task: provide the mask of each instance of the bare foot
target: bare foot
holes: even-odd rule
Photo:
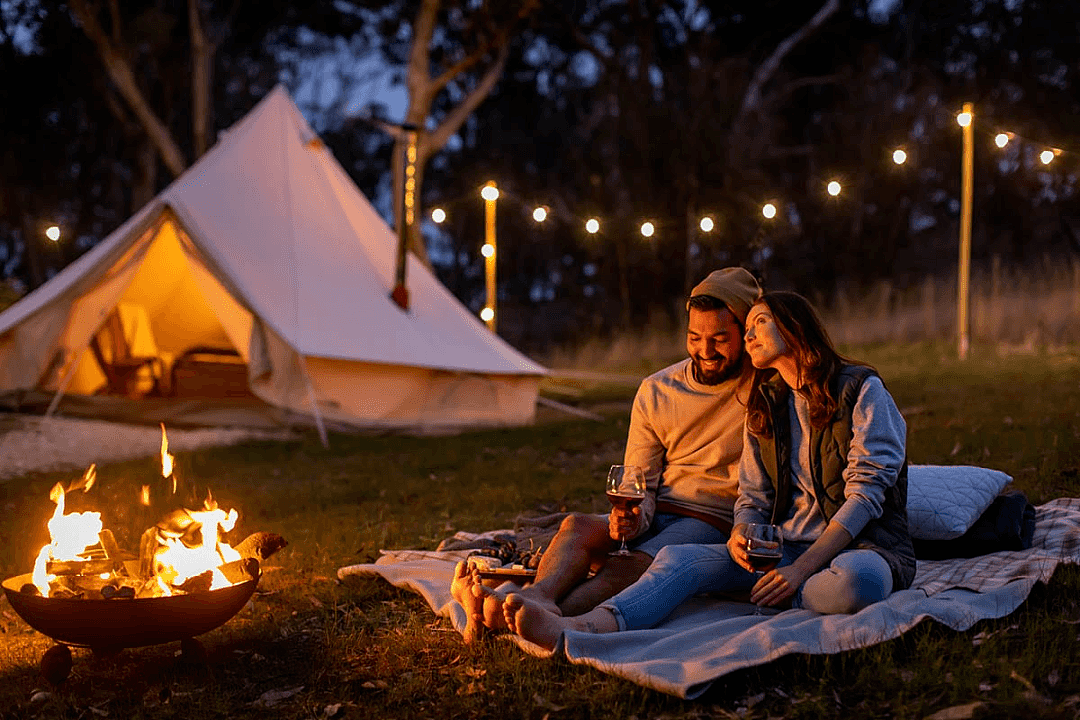
[[[466,614],[467,622],[463,635],[464,643],[469,644],[481,638],[483,631],[483,598],[474,593],[473,588],[478,582],[478,578],[474,577],[466,561],[459,561],[455,567],[454,574],[451,584],[451,595],[463,608]]]
[[[506,631],[507,627],[504,617],[503,603],[509,594],[520,592],[522,588],[511,582],[505,582],[496,588],[479,583],[473,584],[472,589],[473,594],[477,596],[482,604],[482,622],[485,627],[494,631]]]
[[[513,593],[508,596],[503,604],[505,621],[509,629],[525,639],[549,650],[553,650],[564,630],[572,628],[571,620],[550,611],[521,594]]]
[[[562,616],[563,614],[558,604],[551,598],[535,589],[533,585],[528,585],[519,590],[509,590],[526,598],[533,604],[555,615]]]

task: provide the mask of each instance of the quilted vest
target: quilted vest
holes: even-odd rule
[[[830,521],[845,500],[843,473],[852,436],[852,412],[862,384],[866,378],[876,374],[871,368],[854,365],[844,365],[833,382],[839,407],[831,423],[822,430],[811,428],[809,442],[811,467],[810,472],[816,500],[826,520]],[[881,517],[870,520],[848,548],[870,549],[879,553],[888,563],[892,572],[894,591],[909,588],[915,574],[916,561],[907,521],[907,463],[906,458],[894,485],[886,489]],[[791,496],[791,445],[788,395],[791,391],[778,377],[760,387],[770,407],[770,419],[773,438],[758,438],[765,471],[774,485],[776,501],[773,508],[772,522],[779,525],[788,515]]]

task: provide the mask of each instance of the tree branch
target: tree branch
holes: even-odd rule
[[[133,111],[157,149],[165,165],[176,178],[186,169],[187,164],[182,152],[173,139],[168,129],[152,110],[138,86],[130,65],[112,44],[85,0],[69,0],[69,7],[82,27],[84,32],[97,49],[108,75]]]
[[[501,75],[509,54],[509,45],[505,42],[500,48],[495,62],[490,66],[477,84],[455,108],[451,111],[431,134],[422,136],[418,153],[421,157],[427,157],[429,153],[441,148],[489,94]]]
[[[192,129],[195,158],[201,157],[209,147],[210,79],[210,58],[212,50],[203,28],[200,5],[200,0],[188,0],[188,16],[191,45],[192,81]]]
[[[840,0],[826,0],[825,4],[804,25],[778,45],[770,56],[758,67],[749,84],[739,111],[733,123],[733,137],[742,136],[741,130],[750,117],[760,110],[763,88],[775,74],[784,58],[797,45],[818,29],[828,18],[840,9]]]

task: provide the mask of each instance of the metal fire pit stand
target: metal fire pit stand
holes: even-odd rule
[[[261,574],[256,566],[252,579],[220,589],[179,595],[147,598],[80,599],[76,598],[47,598],[35,593],[22,592],[22,588],[31,582],[31,574],[14,576],[3,581],[2,586],[8,600],[15,612],[34,629],[66,646],[88,647],[96,654],[108,655],[123,649],[180,641],[186,646],[196,636],[221,626],[241,610],[254,593]]]

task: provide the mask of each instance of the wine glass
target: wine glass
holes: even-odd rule
[[[748,562],[754,570],[754,574],[759,578],[776,567],[782,559],[783,549],[783,540],[781,528],[777,525],[752,523],[747,525],[745,534],[747,555]],[[763,614],[760,605],[755,605],[754,615]]]
[[[607,497],[612,505],[621,510],[631,510],[643,501],[646,491],[646,485],[644,473],[641,467],[632,465],[612,465],[608,474],[606,490]],[[623,556],[631,554],[627,548],[625,537],[620,534],[621,547],[610,554]]]

